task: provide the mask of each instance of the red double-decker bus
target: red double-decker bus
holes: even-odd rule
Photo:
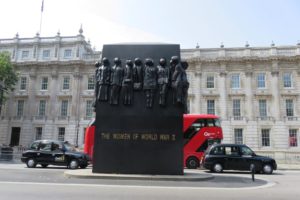
[[[191,169],[199,167],[201,159],[203,155],[208,146],[215,143],[219,143],[223,138],[222,129],[220,123],[219,117],[215,115],[205,114],[185,114],[183,118],[184,145],[184,166]],[[95,124],[94,119],[86,129],[85,136],[84,152],[92,158],[93,152],[94,142]]]
[[[219,117],[215,115],[207,114],[185,114],[183,122],[184,144],[184,163],[185,167],[193,169],[199,167],[201,160],[207,147],[215,143],[220,143],[223,138],[223,135]]]

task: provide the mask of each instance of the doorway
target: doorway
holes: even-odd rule
[[[18,146],[20,141],[20,134],[21,128],[19,127],[12,127],[11,136],[10,146]]]

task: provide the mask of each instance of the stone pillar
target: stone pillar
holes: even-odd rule
[[[59,92],[59,87],[60,89],[61,84],[58,79],[58,74],[57,67],[52,66],[51,78],[49,90],[50,96],[49,102],[47,102],[48,106],[47,120],[52,120],[53,122],[55,118],[60,114],[59,111],[60,106],[59,105],[57,96]]]
[[[28,117],[31,119],[33,119],[37,112],[36,92],[39,85],[36,80],[36,68],[34,67],[30,69],[29,75],[30,81],[29,79],[28,90],[28,108],[27,106],[28,112]],[[25,108],[26,110],[26,107]]]
[[[220,98],[220,103],[219,101],[220,109],[220,116],[222,119],[223,120],[227,120],[228,118],[227,104],[228,99],[227,88],[226,89],[227,84],[226,80],[227,74],[226,69],[226,65],[225,63],[221,63],[220,66],[221,70],[219,74],[218,82]]]
[[[271,75],[272,73],[271,84],[271,90],[273,98],[272,107],[276,109],[272,109],[273,115],[276,120],[280,120],[280,96],[279,92],[280,88],[279,81],[279,75],[278,62],[274,61],[272,64],[272,70]]]
[[[74,75],[73,73],[74,80],[72,86],[72,90],[71,95],[72,93],[71,107],[71,119],[74,120],[75,124],[75,134],[74,141],[73,143],[77,145],[78,145],[79,137],[79,129],[81,113],[80,110],[82,102],[80,101],[81,85],[82,75],[80,75],[80,73],[79,66],[77,66],[74,71]]]
[[[198,71],[196,71],[195,74],[195,80],[196,78],[195,82],[196,86],[195,87],[195,100],[192,101],[195,103],[194,109],[195,107],[194,113],[201,113],[201,103],[203,103],[201,97],[201,92],[202,94],[201,88],[202,90],[201,83],[201,79],[202,73]]]
[[[252,64],[247,64],[247,70],[245,74],[246,75],[245,88],[245,117],[246,117],[250,120],[254,120],[253,111],[253,100],[252,83],[252,78],[253,74],[252,69]]]

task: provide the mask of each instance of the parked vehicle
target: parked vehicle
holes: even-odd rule
[[[220,173],[224,170],[244,170],[249,171],[254,168],[255,172],[262,172],[266,174],[272,174],[273,170],[277,170],[277,165],[275,160],[271,158],[257,155],[246,145],[230,144],[215,144],[208,148],[204,156],[203,162],[203,166],[207,169],[211,170],[211,171]]]
[[[203,157],[204,153],[208,147],[212,144],[216,143],[220,143],[223,138],[223,135],[219,117],[215,115],[207,114],[184,114],[183,119],[183,131],[184,145],[183,150],[184,158],[183,162],[185,167],[192,169],[194,169],[200,166],[200,161]],[[84,152],[92,158],[93,154],[94,140],[96,125],[94,118],[90,123],[85,132],[85,137]]]
[[[71,169],[77,169],[78,167],[82,168],[86,168],[88,165],[90,160],[87,154],[81,152],[77,152],[74,146],[67,142],[58,141],[50,140],[37,140],[30,145],[29,149],[25,151],[22,155],[21,161],[25,163],[28,168],[35,168],[37,164],[41,164],[40,165],[45,168],[49,165],[55,165],[66,166]]]

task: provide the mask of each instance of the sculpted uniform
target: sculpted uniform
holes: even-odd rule
[[[112,67],[111,74],[111,81],[110,79],[111,87],[110,104],[115,105],[117,105],[119,102],[120,88],[121,90],[122,84],[122,83],[124,71],[121,65],[121,61],[119,58],[115,58],[114,61],[115,65]]]

